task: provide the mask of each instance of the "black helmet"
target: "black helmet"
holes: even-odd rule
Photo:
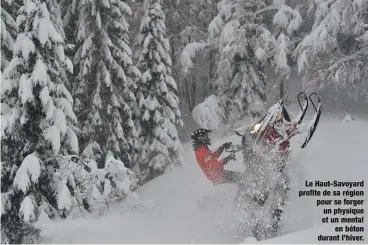
[[[201,145],[206,144],[204,145],[209,145],[211,144],[211,140],[208,136],[208,134],[212,132],[212,130],[204,129],[196,129],[191,135],[192,140],[193,138],[193,145]]]

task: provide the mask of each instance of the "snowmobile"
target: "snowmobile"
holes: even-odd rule
[[[234,155],[237,151],[242,151],[245,165],[244,180],[239,186],[235,201],[236,208],[242,213],[239,216],[239,228],[241,233],[247,237],[254,237],[258,240],[268,239],[276,236],[286,200],[288,189],[288,176],[285,170],[287,165],[290,148],[290,138],[298,134],[306,134],[304,141],[300,148],[305,148],[310,141],[318,125],[321,114],[322,107],[321,100],[316,92],[311,93],[308,97],[304,92],[300,92],[297,97],[301,110],[295,118],[291,118],[284,105],[283,100],[281,100],[271,107],[263,118],[253,125],[235,129],[236,134],[243,138],[241,145],[235,145],[227,151]],[[308,109],[309,101],[313,104],[315,115],[307,125],[302,123]]]

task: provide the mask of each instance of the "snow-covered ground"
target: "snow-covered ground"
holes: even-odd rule
[[[137,191],[140,200],[131,198],[111,208],[106,215],[70,220],[56,221],[42,226],[45,237],[44,243],[237,243],[241,242],[236,236],[236,228],[233,221],[235,218],[231,206],[235,191],[235,186],[225,185],[214,188],[205,178],[196,163],[190,143],[185,143],[186,164],[180,168],[175,168],[170,172],[149,182]],[[305,150],[298,149],[301,144],[301,137],[293,142],[296,148],[291,157],[293,174],[292,189],[289,194],[289,202],[286,208],[281,236],[264,242],[279,243],[317,243],[317,235],[335,235],[332,225],[321,225],[322,207],[316,207],[315,198],[311,197],[303,198],[298,198],[298,191],[304,188],[305,181],[324,180],[359,181],[364,180],[368,185],[368,120],[362,119],[346,122],[339,118],[322,115],[320,123],[313,138]],[[224,139],[214,136],[215,140],[211,147],[215,148],[224,142],[229,141],[240,144],[240,137],[232,136]],[[203,200],[207,196],[216,197],[215,201],[202,210],[197,204],[197,200]],[[229,168],[242,170],[240,153],[237,162],[229,163]],[[368,241],[368,228],[365,224],[364,238]],[[368,212],[367,197],[365,197],[364,209]],[[256,240],[248,239],[245,243],[254,243]],[[363,187],[366,194],[368,187]],[[205,200],[202,205],[207,206]]]

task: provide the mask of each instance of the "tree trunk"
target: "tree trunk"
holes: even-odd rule
[[[207,80],[206,89],[205,87],[204,93],[205,97],[206,97],[214,92],[213,83],[214,78],[215,62],[215,51],[211,50],[209,54],[209,76]]]
[[[190,110],[191,112],[194,108],[196,103],[195,104],[196,100],[196,85],[195,81],[192,81],[192,93],[191,97],[192,95],[191,101]]]
[[[279,88],[279,93],[280,99],[284,99],[284,83],[285,79],[283,78],[281,78]]]

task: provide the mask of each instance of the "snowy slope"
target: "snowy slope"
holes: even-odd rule
[[[236,230],[233,220],[231,204],[236,188],[230,184],[214,188],[205,178],[196,164],[190,142],[185,144],[186,164],[181,168],[176,168],[164,175],[153,180],[138,190],[139,204],[131,200],[125,201],[114,207],[104,216],[79,219],[58,221],[43,225],[45,243],[237,243],[241,242],[236,236]],[[314,198],[298,198],[297,193],[298,188],[303,188],[305,180],[351,180],[355,181],[364,180],[368,183],[368,153],[367,149],[368,141],[368,121],[359,120],[346,123],[338,118],[323,116],[313,139],[305,150],[296,149],[292,156],[294,176],[292,182],[292,188],[297,188],[290,191],[290,201],[286,208],[284,219],[284,226],[281,230],[282,236],[263,242],[280,243],[316,243],[319,234],[334,234],[332,226],[321,226],[322,211],[320,207],[316,207]],[[215,197],[217,201],[203,210],[197,206],[197,200],[203,200],[207,196]],[[240,138],[235,135],[225,139],[216,138],[212,147],[215,148],[227,140],[240,144]],[[229,163],[229,168],[238,170],[242,169],[240,153],[236,163]],[[302,138],[294,140],[295,146],[301,146]],[[365,208],[367,211],[367,200],[365,196]],[[246,243],[255,243],[250,238]],[[368,235],[365,231],[366,240]]]
[[[322,216],[322,208],[315,205],[317,197],[298,198],[298,190],[304,188],[305,180],[313,181],[317,180],[328,181],[326,180],[351,181],[360,181],[365,180],[364,192],[368,194],[368,123],[364,120],[353,121],[348,123],[334,118],[325,117],[321,122],[319,127],[310,143],[306,149],[294,155],[298,175],[295,179],[295,185],[289,196],[291,202],[286,211],[285,216],[285,232],[291,232],[302,229],[321,224],[320,220]],[[368,207],[368,203],[365,201],[364,206],[366,211]],[[367,200],[367,195],[364,200]]]

